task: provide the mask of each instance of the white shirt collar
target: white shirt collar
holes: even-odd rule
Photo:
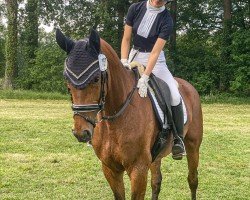
[[[150,0],[148,0],[147,3],[147,10],[150,12],[156,13],[160,13],[164,11],[165,9],[165,5],[162,6],[158,8],[156,7],[151,6],[150,4]]]

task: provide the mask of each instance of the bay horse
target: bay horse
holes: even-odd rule
[[[131,200],[144,200],[146,189],[148,172],[151,171],[152,200],[157,200],[160,190],[162,178],[161,169],[161,159],[171,153],[173,136],[171,135],[164,149],[152,163],[151,150],[160,129],[149,98],[141,98],[137,92],[131,93],[136,84],[136,80],[133,72],[123,67],[117,54],[109,44],[99,37],[98,33],[94,30],[91,31],[90,36],[82,40],[74,41],[67,37],[57,28],[56,35],[56,40],[58,44],[63,50],[67,52],[68,56],[65,62],[65,69],[64,73],[70,73],[76,77],[68,76],[67,86],[72,98],[72,106],[74,113],[74,128],[72,132],[79,142],[88,142],[91,140],[95,153],[101,161],[103,172],[113,192],[115,200],[125,200],[125,191],[123,179],[124,172],[126,171],[130,179],[131,185]],[[186,81],[176,77],[179,84],[179,89],[184,100],[187,110],[188,120],[184,127],[185,137],[184,141],[187,153],[188,169],[188,181],[191,192],[191,196],[192,200],[196,200],[196,193],[198,185],[198,174],[197,169],[199,161],[199,148],[202,142],[203,128],[203,123],[200,99],[198,93],[192,85]],[[98,62],[98,56],[105,54],[107,62],[106,74],[104,78]],[[102,116],[113,116],[119,113],[120,109],[123,108],[128,96],[132,97],[125,107],[122,114],[111,120]],[[80,84],[80,81],[85,83]]]

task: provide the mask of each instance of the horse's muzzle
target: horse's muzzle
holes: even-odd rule
[[[73,135],[76,137],[79,142],[83,142],[86,143],[90,141],[91,141],[92,134],[91,133],[89,130],[83,130],[79,135],[76,131],[72,130]]]

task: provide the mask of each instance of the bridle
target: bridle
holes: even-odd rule
[[[73,116],[79,116],[89,123],[95,128],[97,124],[104,120],[112,120],[116,118],[121,115],[129,104],[135,91],[137,87],[137,83],[139,79],[139,75],[137,67],[132,69],[135,75],[135,83],[132,90],[130,92],[127,97],[125,102],[123,104],[120,109],[116,114],[109,116],[102,116],[100,120],[97,120],[97,115],[102,112],[105,108],[105,95],[106,97],[105,88],[106,83],[107,85],[108,75],[107,71],[108,69],[108,62],[107,65],[104,69],[101,69],[101,87],[100,91],[99,100],[97,104],[92,104],[76,105],[72,103]],[[91,118],[84,113],[90,113],[92,112],[97,112],[95,119]]]
[[[93,125],[94,128],[98,122],[101,122],[96,120],[98,114],[104,109],[105,101],[105,85],[107,81],[107,70],[103,71],[101,71],[101,87],[100,91],[99,100],[97,104],[90,104],[80,105],[76,105],[72,103],[73,116],[77,115],[81,117],[88,122]],[[85,113],[89,113],[92,112],[97,112],[95,119],[93,119],[84,114]]]

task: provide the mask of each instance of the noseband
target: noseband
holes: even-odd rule
[[[98,104],[94,104],[78,105],[72,104],[73,116],[77,115],[81,117],[88,122],[93,125],[94,128],[98,122],[96,119],[92,119],[84,114],[83,113],[97,112],[96,117],[100,111],[101,112],[104,108],[105,102],[105,86],[107,79],[107,70],[103,70],[105,71],[101,71],[101,87],[99,99],[99,103]]]

